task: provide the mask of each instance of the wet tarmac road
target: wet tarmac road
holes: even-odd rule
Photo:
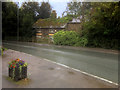
[[[52,45],[46,45],[27,43],[11,43],[6,42],[2,44],[7,48],[8,48],[19,51],[34,55],[35,56],[45,58],[50,60],[56,62],[66,65],[73,68],[78,69],[85,72],[101,77],[108,80],[112,81],[116,83],[118,82],[118,54],[104,53],[87,50],[78,50],[67,48],[60,47]]]
[[[72,69],[72,68],[61,66],[61,65],[46,59],[34,56],[30,54],[27,54],[22,52],[16,51],[9,49],[5,51],[2,57],[2,88],[36,88],[74,88],[91,88],[93,90],[92,88],[97,88],[100,90],[117,90],[117,85],[106,82],[103,80],[96,78],[90,76],[80,72]],[[28,79],[27,80],[23,80],[16,82],[12,81],[9,79],[8,78],[8,62],[12,60],[16,60],[14,59],[19,58],[23,60],[28,63],[27,76]]]

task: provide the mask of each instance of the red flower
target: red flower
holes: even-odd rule
[[[15,66],[12,67],[15,68]]]
[[[13,65],[9,66],[12,67],[12,66]]]

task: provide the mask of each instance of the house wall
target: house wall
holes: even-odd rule
[[[72,30],[78,32],[81,28],[81,24],[79,23],[67,23],[66,30],[70,30],[68,31]]]
[[[39,38],[41,38],[49,36],[52,38],[52,37],[54,34],[55,33],[63,29],[64,28],[39,28],[41,29],[36,29],[36,36]]]

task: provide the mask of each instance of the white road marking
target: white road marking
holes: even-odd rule
[[[46,59],[43,60],[45,60],[59,65],[64,67],[69,68],[82,73],[92,77],[96,78],[100,80],[102,80],[115,85],[118,85],[118,83],[113,82],[109,80],[102,78],[98,76],[93,75],[83,71],[73,68],[70,67],[66,65],[60,63],[54,62],[50,60]]]

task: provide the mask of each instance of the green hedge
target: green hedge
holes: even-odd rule
[[[62,31],[58,31],[58,32],[54,34],[53,38],[54,44],[59,45],[67,45],[71,46],[76,44],[77,43],[79,38],[78,37],[77,33],[74,31],[68,31],[60,30]]]
[[[86,46],[88,41],[87,40],[86,38],[80,38],[78,34],[74,31],[66,31],[62,30],[54,34],[53,38],[54,44],[58,45],[62,45],[75,46]]]

